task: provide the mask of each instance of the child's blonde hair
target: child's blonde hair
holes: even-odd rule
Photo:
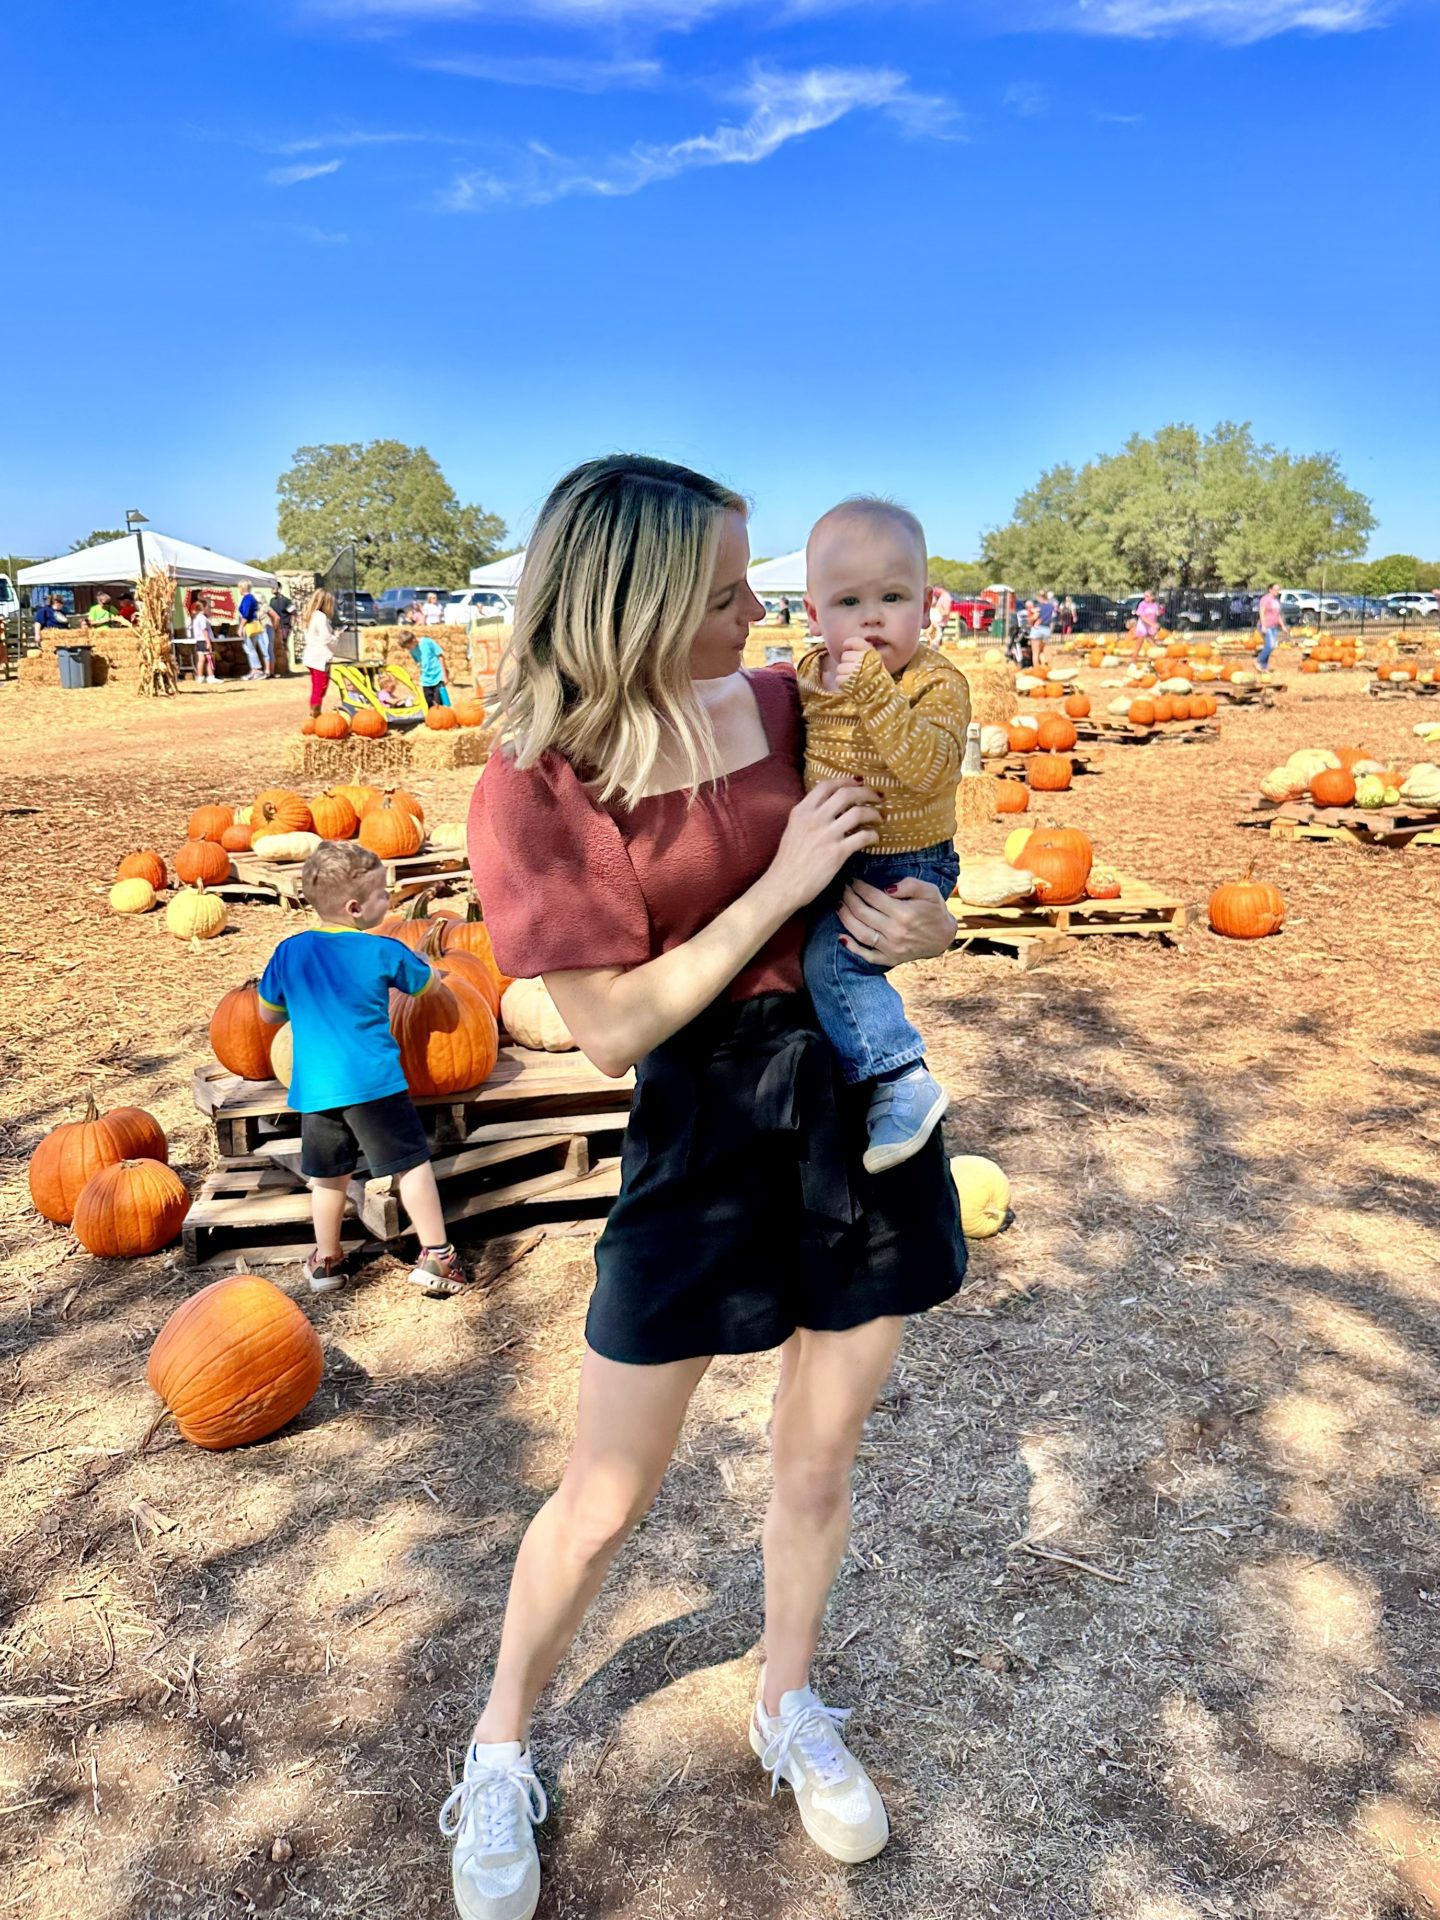
[[[677,747],[692,789],[714,774],[714,736],[694,692],[690,665],[692,641],[706,611],[724,515],[747,511],[741,496],[691,469],[643,455],[614,455],[579,465],[559,482],[544,504],[530,542],[517,595],[512,635],[499,664],[496,683],[502,730],[520,767],[529,767],[550,747],[597,784],[602,800],[643,794],[663,747]]]
[[[807,567],[811,549],[821,529],[830,521],[846,518],[887,520],[901,527],[912,540],[917,551],[922,574],[928,576],[929,562],[926,536],[922,523],[914,513],[897,502],[880,495],[860,494],[847,497],[825,512],[815,524],[806,543]]]

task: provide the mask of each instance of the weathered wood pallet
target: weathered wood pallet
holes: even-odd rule
[[[1004,908],[973,907],[953,897],[948,904],[958,926],[956,948],[992,948],[1012,954],[1024,970],[1044,963],[1067,950],[1077,938],[1106,934],[1141,935],[1172,939],[1188,930],[1194,911],[1181,901],[1132,876],[1120,875],[1121,896],[1110,900],[1086,900],[1065,906],[1026,905]]]
[[[1104,765],[1104,747],[1076,746],[1059,755],[1070,759],[1075,776],[1101,773]],[[1034,755],[1017,753],[983,759],[983,767],[986,772],[1003,777],[1024,777],[1029,763]]]
[[[422,852],[406,858],[382,861],[387,887],[393,899],[405,899],[450,876],[469,875],[464,850]],[[237,853],[231,858],[235,879],[262,895],[292,908],[305,905],[301,888],[302,863],[270,861],[249,853]]]
[[[1220,730],[1218,718],[1200,720],[1158,722],[1143,728],[1117,719],[1107,719],[1102,722],[1101,738],[1119,745],[1150,744],[1158,742],[1196,743],[1218,739]]]
[[[1367,683],[1367,691],[1373,697],[1379,699],[1433,698],[1440,697],[1440,682],[1421,683],[1417,681],[1401,680],[1381,680],[1375,678]]]
[[[1243,828],[1266,829],[1273,838],[1286,841],[1310,840],[1335,841],[1375,848],[1402,849],[1411,845],[1440,845],[1440,810],[1422,810],[1404,806],[1377,809],[1319,808],[1310,803],[1298,801],[1277,806],[1265,804],[1242,816],[1237,824]]]
[[[505,1046],[490,1079],[480,1087],[455,1096],[415,1100],[428,1132],[437,1144],[452,1145],[466,1138],[481,1122],[503,1122],[585,1114],[623,1114],[628,1109],[634,1074],[616,1080],[605,1077],[580,1053],[547,1054]],[[245,1082],[213,1062],[194,1071],[191,1093],[199,1110],[213,1121],[221,1156],[252,1155],[267,1138],[299,1135],[301,1117],[290,1108],[286,1088],[277,1081]]]
[[[1252,687],[1236,687],[1231,683],[1220,680],[1203,683],[1203,690],[1221,702],[1233,707],[1251,706],[1266,710],[1273,706],[1277,697],[1286,693],[1288,689],[1284,683],[1274,682]]]

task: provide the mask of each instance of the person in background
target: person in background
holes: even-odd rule
[[[269,607],[277,622],[278,658],[289,659],[289,643],[294,621],[295,609],[293,600],[288,596],[282,587],[277,587],[270,597]]]
[[[1053,590],[1046,589],[1037,608],[1034,634],[1036,645],[1036,665],[1043,663],[1045,648],[1053,633],[1057,611],[1057,602]]]
[[[787,627],[792,623],[792,607],[788,596],[781,596],[778,610],[775,617],[775,625]]]
[[[239,630],[248,663],[247,679],[252,680],[266,677],[260,650],[260,637],[266,626],[260,616],[260,606],[248,579],[238,581],[240,596],[237,611]]]
[[[446,670],[443,649],[429,633],[416,636],[409,644],[408,650],[418,669],[421,691],[427,707],[449,704],[446,688]]]
[[[1035,611],[1034,601],[1026,601],[1021,609],[1016,612],[1014,629],[1007,650],[1013,664],[1023,667],[1034,665],[1032,633]]]
[[[262,649],[266,658],[267,677],[277,677],[279,670],[278,662],[282,661],[281,644],[281,628],[279,615],[270,604],[262,606]]]
[[[934,634],[933,644],[939,644],[943,638],[954,607],[954,597],[943,584],[935,584],[930,589],[931,604],[929,611],[929,622]]]
[[[1072,597],[1067,594],[1056,610],[1056,624],[1062,640],[1068,641],[1075,631],[1077,620],[1077,610]]]
[[[1257,666],[1262,672],[1268,669],[1270,659],[1281,638],[1287,631],[1279,596],[1280,590],[1278,583],[1272,583],[1266,590],[1260,602],[1258,622],[1264,637],[1262,646],[1257,659]]]
[[[214,645],[214,630],[209,617],[209,598],[201,591],[192,596],[187,622],[187,629],[194,648],[194,676],[197,687],[209,682],[212,686],[216,684]]]
[[[34,623],[37,630],[42,630],[68,627],[68,620],[63,608],[52,598],[48,598],[34,610]]]
[[[311,595],[305,609],[305,631],[301,663],[310,673],[310,715],[317,718],[322,708],[335,650],[333,621],[335,606],[333,595],[324,589],[317,589]]]
[[[1134,619],[1134,634],[1138,645],[1152,641],[1158,632],[1163,612],[1156,590],[1147,590],[1136,609]]]
[[[117,618],[127,623],[133,623],[136,615],[136,604],[132,594],[127,590],[122,596],[117,606],[116,611]]]
[[[435,627],[445,624],[443,607],[436,592],[427,593],[425,602],[420,610],[418,624]]]
[[[116,624],[117,616],[110,602],[110,595],[106,590],[100,590],[97,594],[94,603],[86,614],[86,624],[92,628],[100,628]]]

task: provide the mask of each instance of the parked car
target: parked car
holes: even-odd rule
[[[19,615],[20,609],[20,600],[14,584],[7,574],[0,573],[0,625]]]
[[[370,592],[362,590],[352,593],[348,590],[341,590],[336,595],[336,622],[343,626],[373,626],[379,624],[380,618],[374,596]]]
[[[995,621],[996,609],[989,601],[970,596],[953,596],[951,614],[957,618],[962,629],[971,632],[987,632]]]
[[[1433,592],[1406,592],[1386,595],[1385,604],[1392,617],[1414,621],[1435,618],[1440,611],[1440,601]]]
[[[450,590],[428,586],[401,586],[384,589],[375,602],[379,625],[399,625],[408,615],[411,605],[417,600],[423,602],[433,592],[442,603],[448,600]]]
[[[509,621],[513,619],[515,596],[513,592],[489,588],[470,588],[448,594],[445,599],[443,616],[445,624],[468,626],[472,621],[489,620]]]
[[[1126,615],[1122,604],[1103,594],[1081,592],[1068,595],[1076,610],[1076,631],[1082,633],[1121,632],[1126,624]],[[1061,594],[1060,601],[1067,596]]]

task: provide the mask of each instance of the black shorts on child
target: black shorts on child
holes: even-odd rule
[[[301,1172],[305,1178],[336,1178],[354,1173],[359,1155],[363,1152],[371,1177],[401,1174],[430,1160],[430,1146],[420,1118],[408,1093],[402,1090],[384,1097],[349,1106],[302,1113]]]

